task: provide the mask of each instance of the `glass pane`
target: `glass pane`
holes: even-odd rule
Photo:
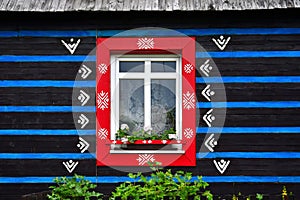
[[[171,128],[176,129],[176,81],[174,80],[152,80],[151,83],[151,126],[154,132],[157,133],[162,133],[166,130]]]
[[[129,80],[123,79],[125,80],[120,80],[119,85],[120,92],[119,93],[119,99],[120,97],[119,106],[119,121],[120,127],[122,124],[126,124],[130,127],[130,132],[135,131],[142,130],[144,126],[144,80]]]
[[[151,62],[151,71],[154,72],[176,72],[176,61],[155,61]]]
[[[120,61],[119,64],[119,68],[120,72],[144,72],[144,61]]]

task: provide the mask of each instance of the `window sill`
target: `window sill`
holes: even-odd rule
[[[141,144],[112,144],[111,146],[110,153],[114,154],[128,154],[143,153],[148,154],[146,153],[165,154],[184,154],[185,152],[186,151],[182,150],[182,144],[149,144],[145,145]]]

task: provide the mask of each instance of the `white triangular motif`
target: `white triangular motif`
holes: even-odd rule
[[[87,66],[83,64],[79,70],[78,72],[80,73],[82,78],[85,79],[92,73],[92,70],[87,67]]]
[[[191,64],[185,64],[184,69],[184,71],[188,74],[189,74],[194,70],[194,66]]]
[[[108,92],[101,91],[101,92],[97,94],[97,102],[98,106],[97,107],[102,110],[107,109],[109,105],[109,103]]]
[[[108,66],[106,64],[102,63],[98,65],[98,70],[100,74],[105,74],[107,72],[108,68]]]
[[[195,95],[194,93],[190,93],[188,90],[187,92],[183,94],[183,108],[188,110],[193,109],[195,108],[195,104],[196,100],[195,99]]]
[[[79,163],[78,161],[74,162],[73,160],[68,160],[70,161],[63,162],[63,164],[69,173],[72,173],[76,167]]]
[[[226,161],[222,159],[222,160],[217,162],[216,160],[213,161],[218,171],[222,174],[225,172],[230,163],[230,160]]]
[[[89,101],[90,97],[87,93],[82,90],[80,90],[80,95],[79,93],[78,99],[81,103],[81,106],[83,106]]]
[[[101,140],[107,139],[108,134],[108,130],[104,128],[100,128],[98,131],[98,136],[100,139]]]
[[[228,37],[226,40],[222,34],[218,39],[212,38],[213,41],[222,52],[226,47],[231,38],[232,37]]]
[[[194,134],[193,130],[190,128],[185,128],[184,131],[184,136],[188,139],[192,138]]]
[[[200,66],[200,70],[208,77],[209,77],[209,74],[212,69],[212,65],[211,67],[209,62],[211,61],[208,59]]]
[[[207,140],[206,140],[204,144],[205,144],[205,146],[210,150],[208,151],[214,152],[214,149],[213,149],[217,144],[217,142],[214,137],[214,134],[211,134]]]
[[[210,97],[214,95],[216,93],[210,89],[210,86],[212,85],[207,85],[203,91],[200,93],[209,101],[211,101]]]
[[[138,161],[138,165],[142,165],[141,166],[145,164],[150,161],[153,162],[155,161],[154,155],[152,154],[140,154],[137,156],[139,156],[136,160]]]
[[[81,153],[84,153],[89,147],[90,146],[88,142],[86,142],[83,138],[79,137],[79,144],[78,142],[77,146],[81,151]]]
[[[213,112],[213,109],[210,109],[203,117],[203,119],[206,123],[208,126],[209,127],[211,127],[211,123],[215,120],[215,115],[214,117],[211,113]]]
[[[82,113],[79,117],[78,122],[81,126],[81,129],[85,128],[85,126],[89,123],[89,119],[83,114]]]
[[[153,49],[154,47],[154,38],[148,38],[144,37],[146,38],[139,38],[137,42],[138,49]]]
[[[61,41],[66,48],[68,49],[71,54],[75,54],[74,53],[76,50],[81,40],[79,38],[76,43],[74,43],[74,39],[72,37],[70,40],[70,43],[67,43],[63,40],[61,40]]]

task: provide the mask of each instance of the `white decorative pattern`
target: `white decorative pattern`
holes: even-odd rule
[[[108,92],[101,91],[101,92],[97,94],[97,102],[98,106],[97,107],[102,110],[103,110],[107,108],[108,108],[109,104]]]
[[[107,72],[108,68],[108,66],[106,64],[102,63],[98,65],[98,69],[100,74],[105,74]]]
[[[142,166],[148,162],[151,161],[149,162],[154,162],[155,160],[154,155],[152,154],[139,154],[139,156],[136,160],[138,161],[138,165]]]
[[[90,146],[88,142],[83,139],[84,138],[79,137],[79,143],[77,145],[78,148],[80,149],[81,153],[84,153],[89,147]]]
[[[68,43],[63,40],[60,41],[63,43],[63,44],[68,50],[71,54],[75,54],[74,53],[76,50],[81,40],[79,38],[75,44],[74,39],[75,38],[71,38],[70,41],[70,43]]]
[[[63,164],[69,173],[72,173],[76,167],[79,163],[78,161],[74,162],[73,160],[71,160],[63,162]]]
[[[79,70],[79,74],[80,73],[82,78],[85,79],[92,73],[92,70],[88,68],[88,67],[83,64]]]
[[[107,139],[108,134],[108,130],[104,128],[100,128],[98,131],[98,136],[100,139],[101,140]]]
[[[225,38],[222,34],[218,39],[212,38],[213,41],[222,52],[226,47],[231,38],[232,37],[228,37],[226,40]]]
[[[184,109],[191,110],[189,109],[194,109],[195,107],[195,95],[194,93],[190,93],[188,90],[184,95],[183,93],[183,105]]]
[[[148,38],[144,37],[146,38],[139,38],[137,42],[138,49],[153,49],[154,47],[154,39],[152,38]]]
[[[190,128],[185,128],[184,131],[184,136],[188,139],[192,138],[194,134],[193,130]]]
[[[219,161],[213,160],[214,163],[218,171],[222,174],[225,172],[230,163],[230,160],[224,161],[226,160],[222,159]]]
[[[189,74],[194,70],[194,66],[191,64],[185,64],[184,69],[184,71],[188,74]]]

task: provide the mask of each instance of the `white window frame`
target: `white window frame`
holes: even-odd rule
[[[182,74],[181,63],[181,57],[177,55],[171,55],[165,54],[157,55],[148,55],[112,55],[111,58],[111,108],[110,122],[111,120],[111,140],[115,140],[115,135],[120,126],[119,123],[119,79],[144,79],[144,126],[151,127],[151,79],[157,79],[164,80],[169,79],[176,80],[176,127],[176,131],[177,139],[180,140],[182,139],[181,129],[182,131],[182,107],[180,102],[182,102],[182,79],[181,72]],[[119,72],[119,61],[145,61],[145,68],[143,73],[139,72]],[[151,61],[176,61],[176,72],[151,72]]]

